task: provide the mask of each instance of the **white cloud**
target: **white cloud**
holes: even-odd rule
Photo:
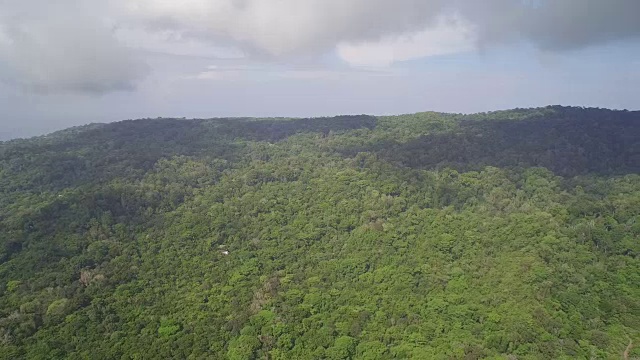
[[[231,74],[233,73],[229,72],[224,72],[212,70],[209,70],[201,72],[194,76],[188,76],[184,78],[186,79],[207,80],[221,80],[227,77]]]
[[[203,57],[207,57],[223,59],[241,59],[245,57],[245,53],[236,47],[222,46],[217,46],[209,41],[187,36],[181,31],[168,29],[155,31],[139,26],[135,27],[131,26],[116,26],[114,34],[116,39],[123,45],[129,48],[139,50],[182,56]]]
[[[348,0],[219,0],[215,1],[195,0],[170,1],[165,0],[114,0],[114,8],[124,17],[134,21],[141,21],[151,28],[166,28],[183,30],[192,36],[222,42],[231,42],[257,53],[272,56],[287,56],[307,53],[312,54],[322,53],[342,41],[372,40],[388,34],[398,34],[424,27],[439,14],[446,4],[445,0]]]
[[[386,36],[379,40],[374,42],[349,43],[345,42],[338,44],[336,50],[339,57],[350,64],[355,66],[378,67],[385,67],[397,62],[432,56],[463,52],[474,50],[476,41],[475,33],[472,25],[458,16],[442,17],[434,27],[411,33],[395,36]]]
[[[227,80],[236,80],[244,77],[248,77],[251,72],[267,72],[261,66],[241,65],[225,66],[213,64],[207,66],[206,69],[195,74],[184,76],[180,79],[185,80],[204,80],[209,81],[214,80],[218,81]]]
[[[320,69],[313,67],[302,67],[300,68],[290,67],[268,66],[255,64],[233,65],[219,65],[213,64],[206,67],[199,72],[178,78],[182,80],[225,81],[238,82],[236,81],[249,81],[278,82],[282,80],[307,81],[343,81],[346,79],[370,78],[373,76],[389,76],[394,74],[394,71],[390,69],[341,69],[337,68],[331,69]]]

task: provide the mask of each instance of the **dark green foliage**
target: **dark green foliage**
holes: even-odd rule
[[[202,120],[150,119],[76,128],[38,138],[0,143],[0,358],[211,359],[484,359],[619,358],[631,339],[640,344],[640,118],[639,113],[577,108],[552,107],[470,115],[428,113],[378,118],[363,116],[311,119],[222,119]]]
[[[381,155],[384,159],[407,166],[433,169],[449,167],[464,171],[481,169],[485,166],[508,167],[545,167],[560,175],[569,176],[591,173],[605,175],[635,173],[640,172],[640,129],[637,112],[612,112],[608,110],[550,107],[529,113],[525,110],[463,116],[457,118],[454,131],[433,131],[427,134],[422,134],[408,141],[396,140],[374,143],[367,147],[346,148],[346,153],[352,154],[358,151],[372,151]]]

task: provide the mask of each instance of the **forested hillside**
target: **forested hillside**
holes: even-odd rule
[[[0,359],[620,359],[630,343],[630,358],[640,356],[640,113],[554,106],[470,115],[430,113],[385,117],[356,116],[310,119],[147,119],[74,128],[41,137],[0,143]]]

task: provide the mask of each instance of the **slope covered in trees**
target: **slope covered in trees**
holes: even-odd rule
[[[390,359],[394,358],[479,359],[620,358],[631,340],[640,342],[640,113],[594,109],[549,107],[469,115],[426,113],[389,117],[354,116],[314,119],[222,119],[200,120],[151,119],[78,127],[38,138],[0,142],[0,358],[184,359]],[[630,357],[640,355],[637,348],[630,349]]]

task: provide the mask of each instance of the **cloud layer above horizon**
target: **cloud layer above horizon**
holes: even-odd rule
[[[544,52],[559,52],[640,37],[640,1],[634,0],[485,0],[347,0],[107,0],[90,4],[80,0],[63,0],[52,2],[45,0],[0,0],[0,78],[6,83],[31,91],[42,93],[103,93],[132,89],[151,71],[139,52],[145,51],[208,56],[245,58],[272,63],[311,63],[328,53],[355,67],[387,67],[396,62],[432,56],[489,48],[500,44],[529,43]]]

